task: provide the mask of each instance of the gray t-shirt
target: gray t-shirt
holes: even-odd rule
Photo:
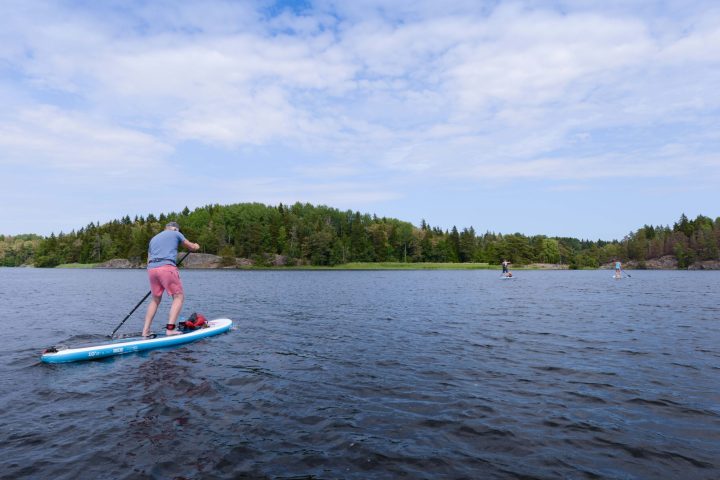
[[[182,242],[186,240],[183,234],[178,231],[170,230],[164,230],[152,238],[149,244],[148,253],[148,261],[147,268],[150,269],[159,267],[165,265],[175,265],[178,247]]]

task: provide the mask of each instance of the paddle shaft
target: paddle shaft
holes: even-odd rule
[[[129,318],[144,302],[151,294],[153,292],[149,291],[137,304],[127,315],[117,327],[113,331],[109,336],[111,339],[117,331]],[[187,252],[177,263],[176,266],[179,266],[183,261],[191,252]]]

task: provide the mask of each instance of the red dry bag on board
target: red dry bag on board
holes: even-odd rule
[[[180,323],[181,328],[186,331],[195,330],[201,328],[206,328],[208,325],[207,319],[201,314],[197,313],[193,313],[186,321]]]

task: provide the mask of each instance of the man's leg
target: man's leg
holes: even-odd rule
[[[183,305],[184,299],[184,293],[179,293],[174,295],[173,296],[173,301],[170,310],[168,323],[176,326],[176,323]],[[180,332],[176,329],[171,330],[167,330],[166,334],[169,335],[180,334]]]
[[[147,309],[142,335],[147,337],[150,333],[150,328],[154,317],[157,311],[159,305],[162,299],[162,295],[158,296],[153,295]]]

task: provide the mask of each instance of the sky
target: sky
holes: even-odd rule
[[[720,217],[720,3],[713,1],[536,0],[258,1],[61,1],[3,0],[0,13],[0,235],[60,233],[129,216],[177,212],[206,205],[258,202],[270,205],[306,202],[440,227],[605,240],[619,239],[645,225],[672,225],[682,215]]]

